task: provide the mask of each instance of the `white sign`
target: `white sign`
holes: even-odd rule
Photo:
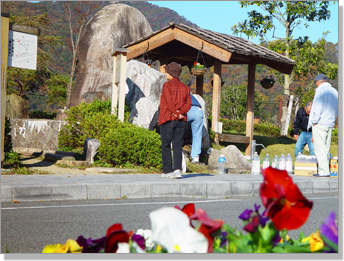
[[[37,66],[37,39],[38,39],[37,35],[30,34],[9,30],[8,66],[27,69],[36,70]]]

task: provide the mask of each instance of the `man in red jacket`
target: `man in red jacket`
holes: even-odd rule
[[[162,89],[160,104],[160,109],[158,122],[158,126],[160,126],[161,144],[162,156],[163,172],[162,177],[168,177],[173,179],[177,178],[181,178],[182,160],[182,145],[183,147],[185,129],[187,124],[187,113],[191,107],[190,89],[178,79],[182,70],[181,66],[174,62],[173,62],[164,67],[166,72],[165,75],[168,82],[165,82]],[[173,157],[173,169],[172,166],[171,148],[170,146],[172,141]]]

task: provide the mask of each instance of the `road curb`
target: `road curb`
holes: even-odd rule
[[[66,184],[40,185],[1,185],[1,202],[26,201],[48,201],[71,200],[87,200],[128,198],[133,199],[148,198],[171,197],[186,197],[195,198],[222,199],[237,196],[250,196],[259,195],[260,181],[238,181],[222,181],[200,182],[184,182],[172,183],[168,181],[150,182],[114,183],[100,183]],[[294,182],[303,194],[338,192],[338,180],[299,180]]]

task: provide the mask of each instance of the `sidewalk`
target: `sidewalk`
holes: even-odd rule
[[[259,195],[259,188],[263,178],[261,175],[257,176],[249,174],[187,174],[182,176],[182,179],[177,179],[161,178],[159,174],[95,174],[91,172],[86,172],[83,174],[68,174],[58,175],[54,174],[42,175],[1,175],[1,202],[24,201],[46,201],[100,199],[137,198],[180,197],[205,198],[214,199],[222,199],[234,196],[246,196]],[[338,192],[338,178],[317,178],[291,175],[294,181],[298,186],[302,193],[319,193]]]

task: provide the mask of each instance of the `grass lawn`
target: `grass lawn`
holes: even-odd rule
[[[294,153],[296,140],[289,136],[281,137],[271,137],[263,136],[257,133],[254,133],[253,138],[257,144],[263,144],[267,151],[271,159],[276,155],[280,157],[282,153],[286,156],[289,152],[292,157],[294,162],[295,158]],[[245,150],[246,146],[245,144],[235,143],[219,142],[221,143],[218,145],[214,145],[213,147],[219,150],[230,145],[235,145],[245,156]],[[337,149],[338,151],[338,143],[332,142],[330,149],[330,153],[334,156],[338,156]],[[257,153],[260,155],[260,159],[262,160],[266,153],[263,147],[258,145],[256,148]],[[239,134],[227,131],[223,131],[223,133],[231,134],[236,135],[246,135],[244,134]],[[303,153],[305,155],[309,155],[309,152],[304,150]]]

